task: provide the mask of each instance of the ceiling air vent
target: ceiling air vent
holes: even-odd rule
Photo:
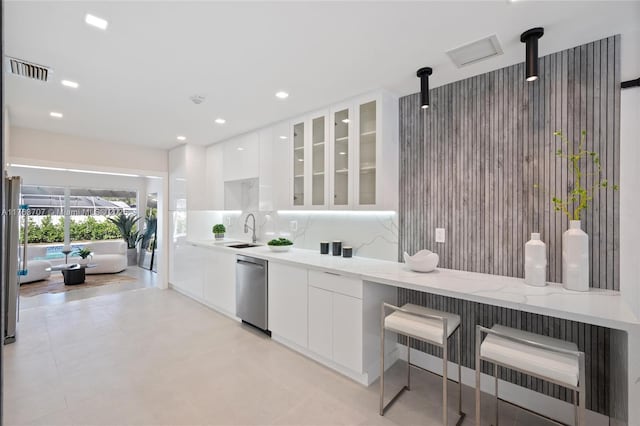
[[[468,65],[496,56],[504,54],[496,35],[495,34],[490,36],[470,43],[448,51],[446,52],[454,63],[459,68]]]
[[[47,82],[52,72],[51,68],[23,60],[6,56],[5,59],[5,64],[7,72],[11,74],[40,81]]]

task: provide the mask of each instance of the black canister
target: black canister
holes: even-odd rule
[[[333,241],[332,246],[332,252],[333,256],[341,256],[342,252],[342,242],[340,241]]]
[[[345,258],[351,258],[353,254],[353,250],[352,247],[345,246],[342,250],[342,256]]]
[[[320,253],[323,254],[329,254],[329,242],[323,241],[324,242],[320,242]]]

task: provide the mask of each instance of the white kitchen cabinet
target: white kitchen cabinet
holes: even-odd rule
[[[292,121],[290,135],[289,169],[290,173],[290,208],[322,209],[328,207],[329,179],[328,173],[329,157],[329,117],[328,112],[323,110],[304,116]]]
[[[268,269],[268,280],[269,284],[268,301],[268,326],[273,335],[280,339],[285,339],[301,348],[307,348],[308,325],[307,294],[307,269],[270,262]]]
[[[169,210],[171,211],[187,209],[187,198],[186,155],[186,145],[183,145],[169,151],[168,157],[169,169]]]
[[[222,142],[224,149],[224,160],[223,175],[224,181],[233,181],[245,179],[258,178],[260,169],[260,137],[258,132],[251,132]]]
[[[203,210],[207,208],[208,199],[206,196],[206,153],[204,147],[195,145],[185,144],[169,151],[169,211],[188,210]]]
[[[235,272],[236,258],[235,254],[208,250],[205,269],[203,298],[205,302],[220,311],[234,318],[236,309],[236,276]]]
[[[332,304],[333,304],[332,319],[332,338],[333,342],[332,347],[332,353],[333,361],[353,371],[362,371],[362,345],[363,333],[362,329],[363,313],[363,300],[338,293],[333,293]]]
[[[309,326],[309,349],[314,352],[328,359],[332,359],[333,349],[333,325],[333,292],[312,286],[309,286],[309,300],[308,304],[309,314],[308,318]]]
[[[206,150],[206,178],[205,191],[210,201],[209,208],[211,210],[225,210],[224,199],[224,177],[223,173],[224,167],[224,145],[220,143],[209,146]]]
[[[296,209],[336,209],[397,210],[398,200],[398,98],[384,92],[378,92],[334,105],[327,109],[292,120],[290,129],[289,174],[289,207]]]
[[[289,145],[290,141],[290,125],[288,121],[273,125],[272,140],[272,146],[273,150],[272,161],[272,188],[273,210],[288,210],[291,206],[290,197],[289,176],[290,164],[289,157],[290,149]]]
[[[309,271],[309,349],[341,366],[358,373],[362,373],[362,319],[363,313],[362,304],[363,284],[360,280],[325,272]]]
[[[353,138],[353,194],[352,201],[354,209],[368,209],[397,210],[398,200],[398,148],[398,98],[383,92],[356,99],[353,108],[354,115]]]
[[[329,169],[330,173],[330,208],[343,209],[350,208],[353,203],[353,179],[354,171],[352,166],[353,162],[353,137],[352,132],[353,124],[353,108],[349,103],[333,107],[331,113],[330,156],[331,160]]]
[[[173,266],[170,271],[170,284],[176,289],[198,300],[203,300],[203,290],[205,267],[207,251],[205,248],[201,248],[187,242],[183,239],[174,243],[172,248]]]
[[[246,210],[273,211],[279,193],[287,193],[282,189],[287,185],[275,179],[281,177],[274,171],[282,168],[282,162],[286,154],[281,147],[276,144],[279,139],[278,134],[282,133],[282,125],[268,127],[215,144],[206,149],[206,191],[209,209],[214,210]],[[288,122],[284,133],[288,132]],[[277,162],[279,169],[273,166]]]

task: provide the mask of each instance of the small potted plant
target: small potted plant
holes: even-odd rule
[[[289,251],[289,249],[293,246],[293,242],[285,238],[277,238],[271,240],[267,243],[269,248],[270,249],[275,252],[282,252]]]
[[[88,262],[88,257],[92,257],[92,253],[90,249],[86,247],[82,247],[77,251],[77,255],[81,257],[82,260],[80,262],[81,265],[86,265]]]
[[[222,224],[217,224],[213,226],[212,231],[214,233],[215,237],[216,240],[220,240],[224,238],[224,233],[225,235],[226,230],[225,226]]]

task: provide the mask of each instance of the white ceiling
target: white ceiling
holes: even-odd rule
[[[386,88],[400,95],[417,92],[420,86],[414,72],[421,66],[433,66],[432,87],[523,61],[525,49],[518,39],[521,32],[535,26],[545,26],[545,34],[540,43],[541,56],[614,34],[623,33],[623,52],[627,35],[635,37],[633,50],[638,50],[640,2],[511,2],[505,1],[387,2],[127,2],[5,1],[5,54],[53,67],[52,82],[42,83],[13,76],[5,77],[5,99],[14,125],[117,142],[167,148],[177,145],[176,135],[186,135],[189,142],[205,145],[378,88]],[[460,69],[455,68],[444,52],[495,32],[504,50],[504,55]],[[87,12],[109,20],[106,32],[87,26],[83,20]],[[61,78],[79,82],[77,91],[60,85]],[[203,94],[207,100],[200,105],[191,104],[190,95]],[[280,89],[292,94],[286,101],[278,100],[274,95]],[[50,110],[64,113],[63,120],[49,117]],[[215,117],[224,117],[228,122],[221,126],[214,123]]]

